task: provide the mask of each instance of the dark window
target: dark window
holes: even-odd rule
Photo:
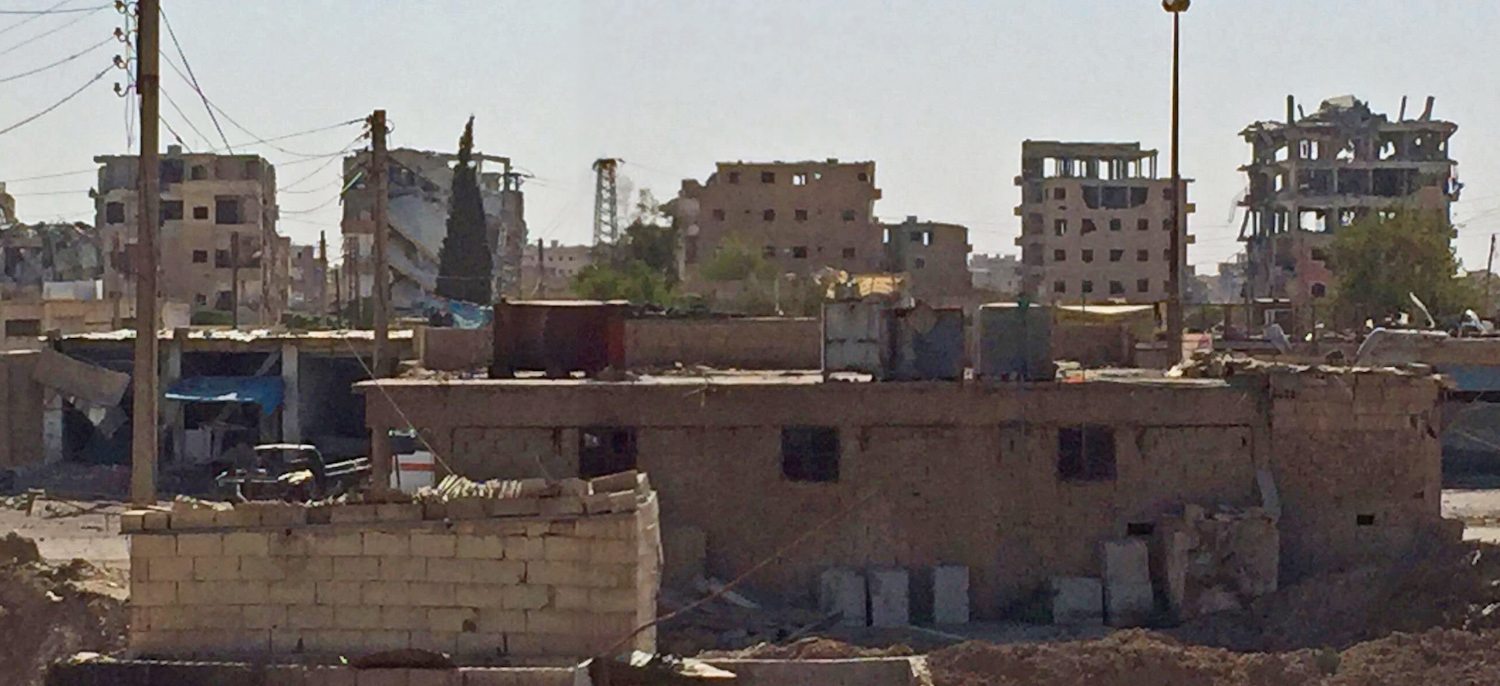
[[[1356,526],[1373,526],[1375,523],[1375,515],[1371,514],[1358,514],[1356,517]]]
[[[1119,281],[1109,281],[1109,291],[1111,295],[1118,295],[1126,293],[1123,283]]]
[[[233,292],[228,290],[218,291],[216,296],[214,309],[224,311],[232,310],[233,305]]]
[[[636,434],[634,428],[604,427],[588,427],[580,430],[579,437],[579,477],[587,479],[612,474],[637,468]]]
[[[782,472],[784,477],[791,481],[834,482],[839,479],[839,441],[838,430],[833,427],[795,426],[782,428],[781,439]]]
[[[1064,281],[1059,280],[1053,282],[1053,293],[1066,293],[1066,286]]]
[[[1137,225],[1138,231],[1148,231],[1150,224],[1149,220],[1145,218],[1140,218],[1142,219],[1138,219]]]
[[[868,173],[864,172],[860,172],[857,176],[858,181],[863,182],[869,182],[869,177]]]
[[[724,209],[714,209],[712,212],[712,216],[714,220],[722,221],[726,219],[726,214]]]
[[[194,295],[194,304],[201,307],[207,305],[207,295],[199,293]]]
[[[1162,188],[1162,196],[1163,200],[1168,201],[1172,201],[1174,194],[1173,190],[1170,186]]]
[[[795,246],[791,248],[791,254],[794,259],[806,259],[808,255],[808,250],[806,246]]]
[[[729,183],[734,184],[739,184],[740,176],[739,172],[728,172],[728,179]]]
[[[853,210],[845,210],[842,214],[843,221],[847,222],[851,222],[856,220],[856,212]]]
[[[162,186],[182,182],[184,174],[184,162],[180,159],[170,159],[160,161],[160,174],[159,180]]]
[[[1066,261],[1066,251],[1061,249],[1055,249],[1053,253],[1053,262],[1062,262]]]
[[[190,171],[190,178],[193,180],[207,180],[207,168],[203,165],[194,165]]]
[[[228,250],[216,250],[214,255],[215,259],[215,267],[220,268],[227,268],[231,266],[230,261],[230,254]]]
[[[1127,522],[1126,535],[1134,537],[1148,537],[1154,535],[1154,523],[1150,522]]]
[[[773,184],[775,183],[776,177],[775,172],[761,172],[761,179],[762,183]]]
[[[235,197],[219,197],[215,199],[215,220],[216,224],[228,224],[232,225],[242,223],[240,199]]]
[[[1053,200],[1062,200],[1066,199],[1066,188],[1055,188],[1053,191]]]
[[[192,262],[197,263],[206,263],[208,259],[208,252],[205,250],[194,250],[192,253]]]
[[[1313,248],[1311,251],[1311,259],[1318,261],[1326,262],[1328,258],[1328,255],[1326,250],[1322,248]]]
[[[776,213],[774,209],[768,209],[763,211],[763,221],[775,221]]]
[[[4,322],[4,332],[6,337],[32,337],[41,335],[41,319],[9,319]]]
[[[1059,479],[1069,481],[1094,481],[1113,480],[1116,476],[1116,464],[1114,434],[1110,427],[1095,425],[1058,428],[1057,472]]]
[[[1149,250],[1143,249],[1139,249],[1137,252],[1137,262],[1145,262],[1149,261]]]
[[[842,249],[842,257],[847,259],[851,259],[856,257],[856,248],[852,247],[846,247]]]
[[[806,221],[809,215],[808,210],[804,209],[798,209],[794,210],[794,220],[801,221]]]
[[[105,206],[105,221],[109,224],[123,224],[125,221],[125,210],[123,202],[108,202]]]
[[[1093,292],[1093,282],[1090,280],[1086,280],[1081,282],[1081,291],[1086,294]]]
[[[183,219],[183,213],[184,209],[183,202],[179,200],[162,200],[160,207],[160,215],[163,222],[171,220],[179,220]]]
[[[1091,248],[1082,250],[1081,258],[1083,262],[1088,263],[1092,263],[1094,259],[1094,252]]]
[[[925,266],[925,259],[920,257],[919,257],[914,259],[913,268],[916,269],[923,269]]]
[[[1122,222],[1119,218],[1115,218],[1110,220],[1109,229],[1112,231],[1122,231]]]
[[[1324,298],[1327,294],[1327,288],[1325,284],[1320,282],[1312,283],[1310,290],[1311,296],[1314,298]]]
[[[1148,195],[1148,189],[1143,187],[1130,188],[1130,207],[1140,207],[1146,203]]]
[[[777,254],[777,249],[773,246],[768,245],[763,247],[763,257],[768,258],[775,258]]]
[[[1119,262],[1122,260],[1124,252],[1122,249],[1111,249],[1109,252],[1109,262]]]
[[[1136,285],[1137,291],[1141,293],[1145,293],[1149,292],[1149,279],[1138,279]]]
[[[196,220],[206,220],[209,216],[209,212],[207,206],[195,206],[193,209],[193,218]]]
[[[1082,222],[1080,230],[1082,234],[1087,234],[1096,231],[1096,226],[1092,219],[1084,218]]]

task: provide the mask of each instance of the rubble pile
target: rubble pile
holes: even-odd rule
[[[126,608],[120,599],[96,590],[107,575],[80,559],[63,565],[52,565],[42,561],[33,542],[13,533],[0,540],[0,666],[0,686],[34,686],[42,683],[44,670],[51,663],[80,651],[113,652],[124,648],[127,620]],[[121,596],[124,589],[116,589]]]
[[[828,618],[817,612],[795,608],[770,607],[735,593],[730,593],[713,599],[660,625],[658,629],[658,643],[662,650],[681,655],[695,655],[705,651],[736,651],[755,646],[774,652],[797,645],[796,640],[817,630],[828,628],[836,618]],[[658,617],[677,611],[715,592],[701,579],[702,592],[690,592],[679,589],[664,588],[659,599]],[[712,653],[724,657],[773,657],[769,655],[732,653]],[[811,659],[808,655],[797,659]]]

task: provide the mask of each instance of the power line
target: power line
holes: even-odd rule
[[[39,73],[70,62],[89,53],[106,44],[116,40],[112,35],[103,40],[81,51],[46,65],[31,70],[6,77],[0,78],[0,83],[5,83]]]
[[[94,168],[68,172],[62,172],[9,179],[0,179],[0,182],[11,184],[39,180],[57,178],[87,174],[96,174],[98,170]]]
[[[158,88],[161,94],[192,131],[197,135],[200,141],[207,145],[208,137],[203,134],[170,95],[165,88]],[[183,143],[179,136],[179,143]]]
[[[107,5],[100,7],[92,8],[71,21],[60,25],[50,30],[32,37],[3,50],[0,50],[0,55],[4,55],[46,37],[72,26],[80,22],[95,13],[111,6]]]
[[[114,6],[110,4],[88,7],[64,9],[55,9],[60,5],[69,0],[64,0],[51,8],[40,10],[0,10],[0,15],[28,15],[37,16],[57,14],[64,14],[84,12],[93,12]]]
[[[35,14],[10,26],[0,29],[0,35],[25,25],[45,15],[41,14]],[[60,0],[45,11],[49,11],[73,1],[74,0]]]
[[[38,112],[18,122],[0,130],[0,136],[9,133],[51,112],[80,94],[89,86],[98,81],[115,68],[112,63],[77,89],[57,102]]]
[[[179,43],[174,30],[165,10],[161,10],[160,15],[175,49],[185,68],[189,77],[189,83],[199,96],[203,103],[217,132],[227,151],[233,155],[233,148],[228,142],[214,112],[193,71],[190,63]]]

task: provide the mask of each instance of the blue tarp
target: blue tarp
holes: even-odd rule
[[[284,386],[281,377],[240,377],[200,376],[181,379],[173,384],[166,390],[165,399],[186,402],[219,402],[252,403],[258,405],[263,415],[268,415],[282,404],[284,392]]]

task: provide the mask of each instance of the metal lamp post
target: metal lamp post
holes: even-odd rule
[[[1184,197],[1179,167],[1179,89],[1180,15],[1189,8],[1192,0],[1162,0],[1163,9],[1173,15],[1173,32],[1171,98],[1170,169],[1172,194],[1170,250],[1172,257],[1169,267],[1168,294],[1166,319],[1168,355],[1173,364],[1183,362],[1183,348],[1182,339],[1184,324],[1182,276],[1184,259],[1182,218]]]

